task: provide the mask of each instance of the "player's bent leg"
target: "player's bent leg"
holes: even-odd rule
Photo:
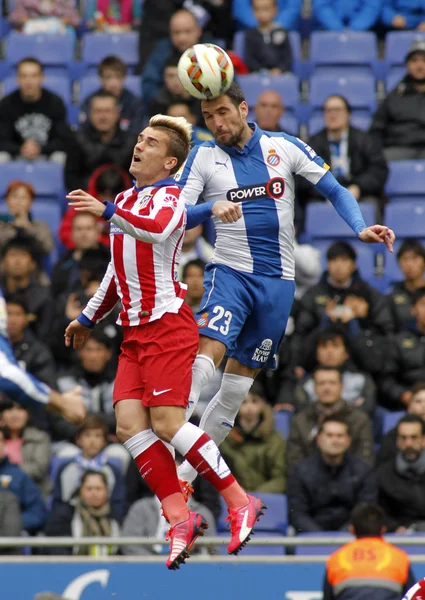
[[[186,420],[189,420],[197,406],[202,388],[213,378],[216,369],[221,363],[224,357],[226,350],[225,344],[220,341],[201,335],[200,337],[198,353],[193,365],[192,372],[192,384],[189,399],[188,406],[186,410]]]

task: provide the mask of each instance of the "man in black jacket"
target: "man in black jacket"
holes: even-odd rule
[[[425,41],[417,40],[412,45],[405,59],[407,70],[407,74],[400,82],[395,89],[388,94],[375,113],[370,129],[370,134],[382,145],[387,160],[425,159]]]
[[[68,190],[86,188],[89,177],[95,169],[102,165],[111,163],[128,170],[131,161],[133,150],[137,137],[133,132],[128,131],[124,132],[120,127],[120,114],[117,99],[114,95],[106,91],[102,90],[92,96],[90,104],[89,121],[80,128],[77,134],[73,150],[68,153],[65,169],[65,185]]]
[[[384,186],[388,176],[388,168],[382,151],[371,135],[350,125],[351,107],[347,100],[341,95],[331,95],[326,99],[323,107],[324,113],[325,128],[309,139],[309,144],[330,166],[331,171],[341,185],[347,188],[358,201],[372,202],[375,206],[380,207]],[[322,200],[313,186],[302,180],[304,184],[300,182],[300,191],[307,199]]]
[[[381,373],[384,361],[383,346],[386,336],[394,330],[388,300],[374,288],[362,280],[357,270],[355,250],[346,242],[336,242],[329,247],[327,253],[328,269],[324,273],[319,283],[309,289],[300,300],[300,307],[297,315],[292,343],[293,365],[302,366],[307,346],[305,336],[336,323],[342,327],[350,341],[353,353],[353,358],[360,369],[372,373]]]
[[[416,291],[413,297],[412,313],[415,318],[414,322],[405,327],[401,332],[395,335],[388,346],[388,352],[385,364],[385,371],[379,383],[382,402],[394,410],[401,410],[406,407],[411,397],[410,388],[416,383],[425,381],[425,286]]]
[[[386,512],[389,532],[404,533],[408,530],[425,531],[425,422],[417,415],[407,415],[399,421],[397,428],[397,453],[395,459],[390,459],[378,467],[376,473],[378,484],[378,491],[379,503]]]
[[[290,522],[299,533],[347,529],[351,511],[358,502],[375,501],[377,493],[375,476],[372,468],[361,459],[347,452],[351,442],[348,424],[337,417],[327,417],[319,427],[317,438],[318,451],[306,458],[296,465],[288,480],[287,488]]]
[[[65,160],[65,153],[69,151],[72,143],[73,135],[66,121],[67,117],[65,105],[60,97],[43,87],[44,76],[42,64],[34,58],[25,58],[17,64],[17,80],[19,89],[5,96],[0,102],[0,154],[1,162],[7,162],[11,157],[27,160],[35,160],[44,155],[62,164]]]

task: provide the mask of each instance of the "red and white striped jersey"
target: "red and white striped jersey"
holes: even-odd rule
[[[79,321],[85,325],[92,326],[111,312],[120,299],[122,307],[117,323],[126,326],[138,326],[160,318],[167,312],[177,313],[182,305],[187,286],[177,281],[177,270],[186,223],[185,201],[180,200],[180,189],[173,179],[164,179],[152,186],[140,188],[134,187],[118,195],[114,203],[107,203],[103,217],[110,221],[111,259],[106,273],[97,291],[79,317]]]

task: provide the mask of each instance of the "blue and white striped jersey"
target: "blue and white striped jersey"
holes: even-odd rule
[[[187,205],[195,205],[202,194],[206,203],[225,199],[240,203],[243,217],[235,223],[227,224],[214,217],[217,236],[212,262],[229,266],[243,272],[279,277],[285,279],[294,279],[295,274],[294,251],[294,222],[295,174],[303,176],[323,193],[339,185],[329,171],[329,166],[306,144],[297,138],[283,133],[272,133],[261,130],[256,124],[252,124],[253,134],[242,150],[235,148],[218,146],[214,140],[193,148],[182,170],[176,177],[182,189],[182,195]],[[355,229],[357,234],[365,225],[357,205],[355,215]]]

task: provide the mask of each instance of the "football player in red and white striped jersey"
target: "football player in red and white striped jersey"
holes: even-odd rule
[[[222,494],[229,508],[232,538],[228,550],[236,554],[247,542],[256,521],[265,508],[261,500],[247,495],[235,480],[214,442],[200,429],[184,420],[191,385],[192,367],[198,347],[198,330],[190,309],[183,301],[187,286],[178,282],[176,273],[186,221],[186,213],[178,184],[170,177],[181,167],[190,150],[191,127],[185,119],[156,115],[138,137],[130,170],[137,183],[132,189],[118,195],[114,203],[103,203],[81,190],[72,191],[68,197],[76,210],[89,212],[111,222],[111,261],[99,289],[78,318],[66,328],[65,343],[80,349],[94,325],[108,314],[120,299],[122,306],[118,322],[123,326],[123,340],[114,389],[114,401],[117,423],[117,435],[132,455],[143,478],[162,503],[163,509],[171,525],[169,535],[171,544],[167,567],[175,570],[184,561],[196,539],[208,525],[201,515],[188,510],[177,476],[173,455],[175,449]]]

